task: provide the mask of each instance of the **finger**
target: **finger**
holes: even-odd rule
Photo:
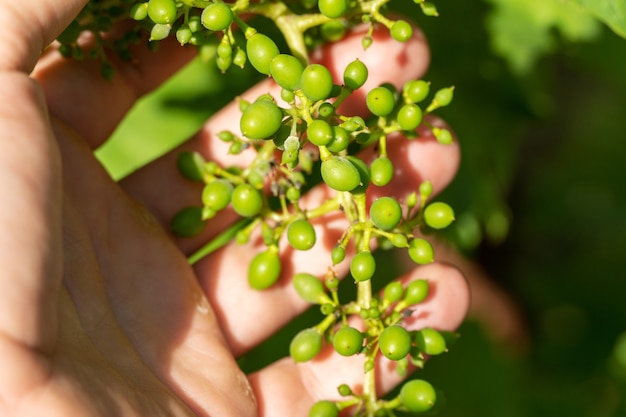
[[[52,133],[48,124],[43,97],[37,85],[24,74],[12,73],[1,73],[0,78],[1,95],[6,99],[0,101],[0,166],[0,184],[8,196],[0,207],[0,221],[3,231],[0,235],[0,262],[2,269],[0,276],[0,337],[7,337],[13,341],[44,352],[51,348],[56,330],[56,295],[59,291],[61,270],[59,249],[61,245],[60,162]]]
[[[159,49],[155,52],[145,46],[145,41],[131,48],[132,60],[122,60],[114,53],[110,53],[108,57],[115,73],[110,81],[101,75],[101,62],[96,60],[82,61],[64,58],[56,51],[49,52],[42,58],[33,72],[33,77],[42,84],[50,112],[73,129],[94,149],[107,140],[125,115],[139,98],[157,87],[192,59],[195,55],[195,49],[188,47],[181,47],[173,38],[159,42]]]
[[[166,227],[174,214],[184,206],[200,204],[201,185],[183,179],[176,169],[176,159],[181,151],[198,151],[208,160],[215,161],[224,166],[243,166],[253,158],[254,153],[250,151],[237,156],[229,155],[228,144],[216,139],[216,134],[223,130],[238,131],[240,112],[237,103],[232,103],[213,117],[196,136],[183,145],[125,179],[122,184],[134,197],[151,209],[159,221]],[[356,57],[367,64],[370,74],[365,88],[390,81],[398,86],[410,79],[421,77],[426,70],[429,60],[429,51],[424,37],[416,29],[414,38],[405,43],[400,43],[390,38],[386,31],[376,32],[374,44],[364,52],[360,43],[367,27],[359,27],[340,43],[329,45],[312,55],[329,67],[334,75],[336,82],[341,83],[342,73],[346,65]],[[191,253],[237,217],[231,212],[226,211],[219,214],[208,226],[204,233],[194,239],[182,239],[179,243],[185,253]],[[280,97],[280,89],[269,79],[250,89],[243,97],[252,101],[261,94],[270,92],[274,97]],[[347,101],[341,109],[348,114],[357,114],[366,115],[361,92],[357,90],[357,95]]]
[[[307,251],[294,251],[284,240],[281,244],[282,273],[278,283],[269,289],[262,291],[251,289],[247,281],[248,266],[254,255],[265,248],[262,239],[252,238],[250,243],[243,246],[233,243],[216,253],[210,255],[198,262],[195,266],[200,281],[222,323],[223,329],[233,351],[238,355],[254,346],[303,311],[308,306],[297,294],[289,281],[294,273],[306,272],[322,278],[327,273],[330,263],[330,252],[349,225],[343,214],[336,212],[310,221],[316,229],[317,241],[314,247]],[[431,135],[409,141],[398,137],[389,141],[389,157],[396,162],[396,180],[390,186],[394,195],[401,196],[417,189],[424,179],[431,179],[436,190],[441,190],[454,175],[459,159],[458,146],[438,144]],[[334,191],[321,185],[304,196],[302,203],[305,208],[315,207],[334,196]],[[333,267],[337,276],[342,277],[348,273],[349,265],[347,260]],[[250,320],[251,317],[263,317],[262,321]],[[439,164],[431,161],[446,161]]]
[[[364,372],[364,357],[357,355],[346,357],[340,356],[328,345],[316,358],[308,362],[296,363],[290,358],[285,358],[250,376],[251,383],[256,393],[259,404],[260,416],[289,415],[307,415],[309,409],[314,402],[321,400],[341,400],[336,388],[341,384],[348,384],[358,396],[362,388]],[[444,264],[432,264],[417,269],[408,276],[404,277],[404,281],[427,277],[431,289],[428,297],[422,304],[416,305],[413,313],[405,325],[410,331],[428,327],[443,330],[454,330],[462,321],[467,311],[469,303],[469,291],[463,276],[456,269]],[[379,398],[403,380],[396,371],[394,362],[381,358],[376,365],[376,390]]]
[[[0,33],[0,68],[9,71],[19,71],[30,74],[41,52],[70,22],[87,2],[86,0],[51,1],[41,2],[14,2],[10,0],[1,0],[0,5],[2,12],[0,16],[0,24],[3,29]]]

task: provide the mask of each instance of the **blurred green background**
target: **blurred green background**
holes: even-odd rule
[[[460,172],[443,197],[455,207],[458,221],[446,236],[469,260],[477,263],[496,287],[506,292],[519,308],[518,333],[529,337],[496,342],[485,318],[471,315],[460,329],[461,338],[450,352],[429,362],[419,376],[429,379],[445,396],[445,404],[435,414],[454,417],[613,417],[626,416],[626,93],[626,41],[592,18],[575,15],[561,0],[539,1],[494,0],[473,2],[447,0],[438,2],[439,18],[426,18],[399,1],[392,6],[411,15],[424,30],[432,49],[432,64],[426,78],[436,86],[456,85],[454,105],[439,112],[454,128],[462,146],[463,158]],[[161,89],[141,101],[98,155],[114,177],[120,178],[176,145],[194,132],[205,119],[259,78],[251,72],[233,69],[225,77],[217,73],[213,64],[195,61]],[[287,352],[288,337],[317,313],[313,312],[240,361],[250,371]],[[495,308],[490,315],[502,314]]]

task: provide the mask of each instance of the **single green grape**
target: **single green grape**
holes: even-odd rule
[[[401,283],[397,281],[392,281],[386,285],[383,291],[383,295],[384,299],[391,303],[397,302],[402,298],[404,293],[404,289]]]
[[[439,143],[446,145],[452,144],[453,142],[453,137],[451,132],[447,129],[437,128],[433,128],[432,130],[435,137]]]
[[[369,280],[373,276],[375,272],[376,266],[376,262],[374,257],[370,251],[360,251],[355,255],[351,261],[350,266],[350,270],[351,274],[355,281],[360,282]]]
[[[347,155],[345,158],[349,160],[357,169],[359,173],[360,180],[360,184],[356,187],[349,191],[353,194],[360,194],[365,193],[370,181],[369,176],[369,171],[367,166],[363,160],[358,157],[354,155]]]
[[[371,205],[369,213],[370,218],[376,227],[386,231],[393,229],[399,224],[402,219],[402,210],[400,204],[392,197],[385,196],[377,199]]]
[[[362,333],[354,327],[348,326],[342,326],[335,332],[333,339],[333,346],[336,352],[343,356],[351,356],[361,351],[364,338]]]
[[[318,330],[314,328],[308,328],[300,331],[291,341],[289,349],[290,355],[294,360],[296,362],[305,362],[311,360],[320,352],[322,345],[322,336]]]
[[[355,90],[363,86],[366,81],[368,77],[368,71],[367,67],[363,62],[357,59],[348,64],[345,69],[343,75],[344,85],[352,90]]]
[[[313,304],[320,304],[329,301],[328,296],[326,295],[323,283],[316,277],[308,273],[296,273],[293,278],[292,283],[299,296],[306,301]]]
[[[398,325],[393,325],[384,329],[379,336],[379,348],[382,354],[389,359],[396,361],[404,358],[410,351],[412,342],[410,333],[404,328]]]
[[[321,163],[321,175],[324,182],[330,187],[338,191],[351,191],[362,183],[358,170],[350,160],[344,157],[338,156],[331,156],[329,159]]]
[[[317,146],[326,146],[332,141],[334,136],[333,129],[329,124],[329,123],[322,119],[315,119],[308,124],[307,129],[307,137],[309,141],[313,144]]]
[[[426,264],[430,263],[434,261],[434,251],[431,244],[426,240],[422,238],[414,238],[409,244],[408,254],[413,261],[418,264]]]
[[[138,21],[143,20],[148,17],[148,2],[144,2],[142,3],[137,3],[132,6],[129,14],[130,18]],[[62,43],[66,43],[66,42],[58,38]],[[77,21],[72,21],[75,22]]]
[[[366,97],[366,104],[368,108],[374,115],[383,117],[388,115],[392,112],[395,105],[395,100],[393,92],[386,87],[382,86],[372,88]]]
[[[432,356],[441,354],[447,351],[446,340],[440,332],[432,328],[428,327],[417,331],[414,337],[415,343],[422,353]]]
[[[413,32],[413,28],[407,21],[403,20],[395,21],[391,27],[390,31],[392,38],[400,42],[405,42],[412,38]]]
[[[404,301],[408,305],[413,305],[418,304],[425,300],[429,293],[429,287],[427,279],[418,279],[410,282],[407,286],[405,290]]]
[[[203,157],[197,152],[184,151],[179,154],[177,158],[177,167],[180,173],[186,178],[193,181],[203,181],[203,168],[205,161]]]
[[[201,15],[201,22],[203,26],[212,31],[223,31],[229,27],[233,20],[233,13],[230,7],[226,4],[220,1],[209,4],[203,11]]]
[[[344,38],[347,32],[348,27],[344,21],[339,19],[335,19],[324,23],[320,26],[320,32],[322,37],[327,41],[332,42],[336,42]]]
[[[328,68],[320,64],[309,64],[303,70],[301,78],[301,88],[302,92],[309,100],[316,101],[328,98],[333,88],[333,81],[332,76]]]
[[[309,411],[308,417],[338,417],[340,411],[336,403],[328,400],[322,400],[313,404],[313,405]]]
[[[436,401],[436,394],[435,390],[430,383],[424,380],[414,379],[406,382],[401,388],[399,396],[401,403],[410,411],[418,413],[430,410],[434,405]]]
[[[246,52],[248,60],[257,71],[262,74],[269,75],[270,73],[270,65],[273,58],[279,55],[279,50],[275,42],[267,36],[261,33],[255,33],[246,41]]]
[[[311,249],[316,244],[316,234],[315,230],[309,221],[305,219],[298,219],[289,224],[287,231],[287,238],[290,245],[295,249],[303,251]]]
[[[279,86],[290,91],[296,91],[300,86],[302,73],[304,69],[304,66],[300,60],[293,56],[288,54],[279,54],[272,59],[270,63],[270,74]]]
[[[176,38],[181,45],[184,45],[190,42],[192,38],[193,34],[194,33],[190,30],[188,25],[184,24],[183,23],[176,31]]]
[[[348,6],[348,0],[318,0],[318,8],[322,14],[329,18],[337,18],[343,15],[346,10]]]
[[[454,87],[446,87],[448,88],[443,88],[439,90],[435,93],[434,102],[437,103],[437,106],[440,107],[446,106],[450,104],[453,98]]]
[[[337,245],[339,246],[335,246],[331,252],[331,260],[333,265],[337,265],[345,259],[346,252],[344,247]]]
[[[391,180],[393,176],[394,172],[394,167],[392,161],[386,156],[380,156],[373,161],[370,165],[370,179],[373,184],[377,186],[384,186],[388,184]]]
[[[346,149],[350,143],[350,136],[346,129],[340,126],[332,126],[333,138],[329,144],[328,142],[327,149],[334,153],[338,153]]]
[[[399,109],[397,117],[397,121],[399,125],[403,130],[407,131],[411,131],[416,129],[420,124],[422,120],[422,111],[420,107],[415,104],[405,104]]]
[[[266,289],[273,285],[279,278],[281,271],[281,263],[279,255],[276,250],[269,249],[256,255],[249,264],[248,273],[248,281],[251,288],[258,290]]]
[[[244,183],[236,186],[231,195],[232,206],[236,213],[243,217],[252,217],[258,215],[263,206],[263,198],[259,190],[258,190],[251,185]]]
[[[428,226],[434,229],[443,229],[449,226],[455,219],[454,211],[447,203],[441,202],[434,202],[426,206],[423,214],[424,220]]]
[[[168,37],[171,31],[171,24],[159,24],[157,23],[151,28],[149,40],[152,41],[159,41],[164,39]]]
[[[422,101],[428,96],[430,88],[430,84],[423,80],[413,80],[404,84],[403,91],[403,96],[406,101],[410,103],[417,103]]]
[[[181,209],[172,219],[170,225],[171,230],[175,235],[183,237],[190,237],[199,234],[207,223],[202,218],[202,207],[191,206]]]
[[[269,138],[277,132],[282,124],[283,114],[282,110],[273,102],[268,100],[257,100],[246,107],[241,116],[240,123],[240,128],[243,135],[251,139],[265,139]]]
[[[149,17],[153,22],[157,24],[168,25],[174,22],[177,12],[176,4],[174,0],[148,0],[147,12]]]
[[[206,184],[203,190],[202,197],[203,204],[217,212],[225,208],[230,203],[232,194],[234,187],[230,182],[222,179],[217,179]]]

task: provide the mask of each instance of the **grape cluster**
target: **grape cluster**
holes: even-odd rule
[[[445,228],[454,221],[454,211],[443,201],[430,202],[434,189],[428,179],[401,202],[393,194],[367,200],[373,189],[377,194],[393,179],[395,167],[387,151],[391,134],[415,139],[418,126],[429,128],[439,143],[450,144],[454,138],[448,129],[431,125],[424,116],[452,102],[454,87],[445,87],[432,92],[429,81],[411,80],[398,89],[386,84],[372,88],[364,97],[371,119],[341,113],[341,104],[356,90],[361,89],[368,79],[368,67],[356,58],[346,66],[340,80],[335,80],[326,66],[308,61],[308,49],[319,41],[338,41],[352,24],[367,22],[371,29],[361,38],[364,49],[372,44],[374,26],[385,26],[396,41],[403,42],[413,37],[413,27],[405,20],[390,20],[384,13],[387,0],[364,1],[330,0],[273,1],[163,0],[102,2],[93,0],[59,39],[63,55],[79,57],[79,35],[84,30],[100,33],[111,26],[116,16],[124,15],[146,31],[152,44],[173,35],[181,45],[194,45],[214,58],[217,66],[224,72],[232,65],[247,65],[272,78],[280,88],[280,98],[267,93],[249,101],[241,99],[239,127],[219,132],[216,137],[228,145],[230,155],[255,152],[249,166],[222,166],[193,152],[181,152],[177,162],[180,172],[190,180],[203,183],[202,205],[182,208],[171,221],[172,232],[180,236],[195,236],[221,210],[232,210],[242,218],[226,235],[243,245],[257,232],[265,246],[248,264],[249,287],[262,291],[274,285],[282,274],[281,249],[288,245],[295,251],[308,251],[318,243],[314,223],[334,212],[344,214],[347,226],[330,254],[328,273],[322,278],[302,271],[289,278],[298,294],[307,302],[319,305],[323,317],[317,325],[302,330],[293,338],[288,351],[296,362],[312,361],[326,344],[341,356],[362,355],[364,366],[364,384],[358,393],[345,384],[338,387],[342,401],[321,400],[313,405],[308,417],[331,417],[353,407],[357,416],[393,416],[395,410],[428,411],[436,402],[436,391],[427,381],[416,379],[404,384],[396,398],[379,400],[375,387],[375,362],[380,356],[395,362],[401,374],[411,366],[422,367],[426,357],[445,353],[453,335],[431,328],[409,331],[402,324],[429,295],[428,279],[418,279],[404,286],[399,282],[390,282],[379,295],[372,293],[372,281],[378,264],[373,253],[375,247],[401,247],[417,265],[434,262],[434,250],[424,233]],[[281,31],[291,51],[281,51],[275,41],[238,17],[244,13],[269,16]],[[338,292],[339,277],[334,266],[348,260],[350,276],[358,288],[356,300],[341,302]],[[335,193],[314,208],[301,206],[301,196],[319,180]],[[430,1],[414,0],[427,16],[438,14]],[[360,150],[372,146],[377,154],[369,164],[359,157]],[[192,261],[220,246],[211,241]],[[136,40],[138,31],[132,28],[125,36]],[[128,43],[121,42],[117,50],[124,55]],[[95,24],[100,17],[108,22]]]

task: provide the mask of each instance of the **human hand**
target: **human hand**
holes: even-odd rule
[[[340,382],[357,383],[363,370],[359,357],[340,358],[330,352],[314,362],[296,364],[288,357],[248,377],[240,371],[235,360],[306,308],[288,283],[290,272],[297,268],[321,275],[325,272],[317,258],[327,259],[329,247],[319,244],[305,255],[293,254],[278,286],[260,293],[247,288],[246,264],[259,247],[229,245],[190,267],[186,259],[204,240],[216,235],[236,217],[227,212],[212,221],[202,236],[192,239],[174,239],[167,231],[169,219],[179,208],[198,201],[200,190],[177,174],[174,161],[180,148],[115,184],[93,156],[93,150],[105,141],[139,96],[153,89],[191,58],[192,50],[164,43],[157,54],[139,49],[134,63],[116,62],[116,76],[111,83],[100,77],[97,64],[64,61],[53,49],[40,56],[40,52],[78,11],[85,1],[68,0],[19,4],[1,1],[0,86],[4,100],[0,103],[0,183],[7,196],[0,209],[0,266],[0,416],[47,416],[305,416],[314,400],[337,397],[336,387]],[[461,322],[467,307],[468,291],[462,276],[450,266],[434,264],[410,272],[404,279],[427,277],[435,291],[421,307],[415,325],[452,329]],[[451,178],[458,162],[458,148],[439,145],[432,138],[424,137],[401,148],[403,178],[394,185],[396,191],[407,190],[429,177],[439,191]],[[392,80],[399,83],[424,72],[429,54],[423,40],[417,38],[403,45],[378,39],[363,57],[370,68],[370,83]],[[225,154],[212,134],[238,121],[237,107],[227,107],[180,149],[197,150],[209,158],[223,161]],[[330,48],[324,61],[343,69],[341,58],[360,50],[356,38]],[[329,242],[337,232],[337,220],[330,219],[319,226],[318,242]],[[387,391],[400,380],[391,369],[380,367],[380,391]],[[311,193],[308,200],[322,199],[328,191],[320,188]],[[248,94],[254,95],[272,88],[267,80]],[[348,270],[343,264],[337,268],[340,275]],[[393,56],[399,65],[389,67]]]

